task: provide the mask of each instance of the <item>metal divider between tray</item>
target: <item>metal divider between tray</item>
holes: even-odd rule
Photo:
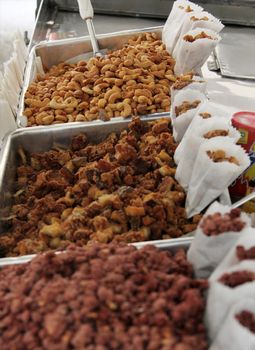
[[[147,245],[154,245],[161,250],[166,250],[171,252],[175,252],[176,250],[181,249],[187,250],[192,242],[193,241],[193,237],[189,237],[191,238],[181,238],[164,240],[152,241],[147,241],[135,243],[130,244],[135,246],[139,249]],[[6,266],[14,265],[18,264],[22,264],[26,263],[30,261],[35,257],[37,256],[37,254],[33,254],[31,255],[27,255],[20,257],[12,257],[4,258],[0,259],[0,268]],[[57,254],[61,254],[61,252],[57,252]]]

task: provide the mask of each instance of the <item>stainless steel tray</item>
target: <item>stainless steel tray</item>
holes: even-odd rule
[[[57,125],[53,125],[49,128],[41,127],[34,127],[18,129],[7,136],[7,137],[4,141],[0,155],[1,162],[0,163],[0,217],[2,213],[7,211],[11,203],[11,195],[13,192],[13,186],[15,179],[17,159],[18,155],[17,152],[20,147],[29,152],[43,152],[48,150],[53,147],[54,144],[60,144],[64,146],[69,146],[70,144],[71,138],[81,132],[86,132],[88,139],[94,143],[99,143],[113,131],[117,133],[128,127],[129,119],[115,118],[106,123],[99,120],[84,123],[80,122]],[[148,121],[157,119],[159,117],[152,116],[140,118]],[[1,222],[0,224],[0,234],[1,232]]]
[[[18,127],[26,127],[27,119],[23,114],[24,108],[24,99],[25,93],[29,85],[35,78],[37,73],[36,62],[36,58],[40,57],[43,67],[47,69],[61,62],[66,61],[72,58],[92,51],[92,48],[89,36],[82,37],[52,41],[44,41],[33,47],[31,51],[28,59],[24,77],[23,89],[21,93],[17,115],[17,121]],[[97,35],[97,37],[100,49],[107,49],[112,50],[121,48],[126,43],[128,39],[137,34],[144,32],[155,32],[161,36],[163,26],[159,26],[157,27],[152,27],[141,29],[128,30],[106,34]],[[76,122],[68,123],[68,125],[76,124]],[[53,126],[46,126],[47,130]],[[154,113],[149,115],[155,115]],[[170,113],[165,113],[166,115]]]
[[[174,253],[175,252],[179,249],[183,249],[187,251],[193,239],[192,237],[188,238],[180,238],[172,240],[156,241],[151,241],[136,243],[131,244],[135,246],[139,249],[149,244],[154,245],[160,249],[161,250],[166,250]],[[31,254],[33,255],[28,255],[20,257],[16,257],[4,258],[0,259],[0,268],[6,266],[18,264],[23,264],[28,262],[32,260],[36,255],[37,254]]]
[[[81,132],[85,132],[89,140],[94,143],[100,142],[113,131],[119,133],[128,126],[129,120],[125,119],[119,119],[117,120],[112,120],[106,123],[98,120],[96,121],[85,123],[72,123],[60,125],[54,125],[50,128],[40,127],[35,127],[18,129],[12,133],[5,139],[2,150],[0,154],[1,163],[0,164],[0,217],[5,217],[9,214],[12,203],[12,195],[14,192],[14,185],[16,174],[16,169],[18,154],[18,150],[20,147],[24,150],[30,152],[43,152],[49,150],[55,144],[66,146],[70,145],[71,138]],[[138,246],[142,246],[149,243],[153,244],[157,243],[162,249],[170,242],[176,241],[178,243],[180,239],[169,239],[171,240],[149,241],[139,243]],[[144,121],[151,121],[159,118],[158,117],[152,116],[140,118]],[[0,220],[0,235],[3,231],[3,226]],[[183,242],[190,241],[191,237],[183,238]],[[17,259],[23,259],[23,258],[9,258],[11,262]],[[28,256],[29,257],[24,257],[24,261],[25,262],[32,257]],[[0,261],[7,258],[0,258]]]

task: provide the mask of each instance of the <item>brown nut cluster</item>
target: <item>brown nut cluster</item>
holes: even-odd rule
[[[198,116],[200,116],[204,119],[208,119],[212,117],[212,115],[208,112],[202,112],[198,114],[200,115]]]
[[[185,192],[175,179],[176,168],[173,158],[176,147],[171,130],[170,119],[163,119],[151,122],[142,122],[137,116],[119,136],[114,133],[110,134],[105,140],[98,144],[90,144],[85,134],[80,134],[73,138],[69,149],[53,149],[46,152],[29,155],[21,151],[21,164],[17,169],[17,191],[14,197],[14,202],[5,233],[0,235],[1,256],[23,255],[63,247],[73,242],[83,245],[95,241],[104,243],[114,241],[134,242],[139,241],[175,238],[194,230],[202,215],[195,216],[191,219],[186,219],[185,204]]]
[[[231,288],[234,288],[246,283],[255,281],[255,273],[251,271],[247,271],[246,270],[242,271],[237,271],[223,274],[219,280],[222,284]]]
[[[88,62],[82,61],[76,64],[62,63],[51,68],[45,76],[38,76],[37,80],[30,84],[25,95],[25,107],[24,114],[28,119],[28,126],[39,125],[46,125],[79,121],[90,121],[96,119],[108,120],[114,117],[128,117],[132,115],[140,115],[170,111],[170,88],[176,78],[173,73],[175,62],[166,50],[164,45],[155,33],[143,33],[129,40],[127,45],[121,49],[108,53],[106,57],[93,57]]]
[[[203,136],[205,139],[209,139],[220,136],[228,136],[229,132],[228,130],[220,129],[215,129],[217,130],[212,130],[203,135]]]
[[[221,162],[228,162],[234,164],[238,166],[240,165],[238,160],[236,157],[232,156],[227,156],[225,151],[220,149],[219,150],[211,151],[207,151],[207,154],[210,159],[212,159],[212,161],[216,163]]]
[[[252,312],[245,310],[235,315],[235,317],[239,322],[241,325],[248,329],[253,333],[255,333],[255,316]]]
[[[202,31],[202,32],[194,36],[195,35],[186,35],[183,37],[183,41],[184,40],[188,42],[192,42],[191,43],[199,39],[207,39],[214,40],[214,38]]]
[[[209,18],[206,16],[202,16],[204,17],[199,18],[195,16],[192,16],[190,19],[195,22],[196,21],[203,21],[201,20],[205,21],[209,21]]]
[[[222,214],[218,212],[218,213],[211,214],[203,217],[202,222],[201,220],[200,226],[205,235],[210,236],[216,236],[220,234],[230,232],[230,231],[239,232],[244,228],[245,224],[242,220],[240,216],[241,216],[241,210],[238,208],[230,209],[232,210],[228,213]]]
[[[50,253],[40,255],[27,264],[6,267],[0,273],[0,350],[21,349],[32,350],[36,349],[55,350],[165,350],[206,350],[208,345],[203,317],[205,307],[204,292],[207,288],[207,281],[193,279],[192,267],[187,261],[184,251],[179,251],[173,255],[149,245],[139,250],[132,246],[111,244],[107,245],[95,244],[85,249],[80,247],[70,247],[67,251],[57,255]]]
[[[247,249],[244,247],[239,245],[239,246],[236,247],[236,254],[237,258],[241,261],[242,260],[254,260],[255,258],[255,247],[247,248]]]
[[[204,82],[201,77],[201,79],[200,81],[196,80],[197,81],[193,80],[194,76],[194,73],[191,72],[184,75],[177,76],[175,81],[173,85],[172,84],[172,89],[175,90],[180,90],[186,87],[192,83],[196,82],[197,83],[204,83]]]
[[[192,102],[186,101],[184,101],[180,106],[176,106],[175,108],[175,112],[176,116],[177,117],[187,112],[188,110],[197,108],[197,107],[201,102],[200,100],[196,100]]]

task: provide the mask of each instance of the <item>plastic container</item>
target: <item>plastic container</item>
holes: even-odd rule
[[[248,153],[251,161],[250,167],[230,186],[229,190],[231,195],[235,199],[239,199],[252,192],[255,190],[255,112],[241,111],[234,114],[232,118],[232,125],[240,131],[241,137],[238,142]],[[244,204],[243,209],[248,212],[255,212],[255,200],[252,200]]]

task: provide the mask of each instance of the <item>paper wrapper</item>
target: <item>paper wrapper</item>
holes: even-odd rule
[[[233,144],[233,142],[225,137],[217,137],[204,142],[200,147],[194,164],[185,204],[186,210],[188,217],[191,217],[196,214],[201,212],[204,208],[224,192],[224,191],[237,177],[241,175],[250,164],[250,159],[242,147],[238,145]],[[224,151],[227,157],[235,157],[239,164],[239,165],[226,161],[218,162],[214,162],[207,154],[208,151],[217,151],[219,150]]]
[[[219,33],[224,27],[220,20],[215,17],[211,14],[205,11],[197,11],[195,10],[194,12],[188,13],[183,22],[182,28],[181,30],[180,37],[182,37],[188,32],[197,28],[202,28],[211,30],[217,33]]]
[[[231,288],[221,283],[219,280],[224,273],[229,273],[237,271],[251,271],[255,272],[255,261],[244,261],[239,264],[231,268],[224,270],[220,271],[217,275],[215,274],[213,280],[211,277],[209,280],[210,285],[207,298],[207,302],[205,318],[208,331],[209,338],[213,341],[217,337],[222,326],[226,320],[231,307],[241,300],[245,300],[247,298],[252,298],[255,302],[255,281],[245,283],[234,288]]]
[[[209,141],[203,136],[211,131],[219,130],[223,130],[228,132],[228,136],[224,137],[230,140],[235,144],[240,138],[240,133],[233,127],[230,124],[227,120],[217,118],[213,118],[208,120],[208,122],[197,127],[193,132],[194,133],[185,134],[180,144],[184,143],[185,145],[182,152],[182,156],[178,164],[175,177],[182,187],[187,191],[189,184],[190,180],[193,169],[193,165],[196,159],[197,153],[202,143]]]
[[[17,114],[16,113],[17,106],[18,100],[18,94],[15,93],[11,90],[10,90],[5,78],[0,71],[0,87],[1,95],[3,95],[3,97],[8,103],[12,111],[13,115]]]
[[[189,1],[183,0],[178,0],[174,2],[174,3],[171,11],[169,15],[163,28],[162,35],[162,40],[165,45],[169,53],[172,54],[176,43],[179,38],[184,20],[187,15],[192,12],[197,11],[202,10],[201,7]],[[192,11],[190,12],[186,12],[188,7]]]
[[[4,98],[0,96],[0,140],[2,140],[6,134],[10,133],[10,132],[15,130],[17,127],[14,117],[8,102]]]
[[[216,117],[217,118],[223,118],[229,120],[230,120],[231,115],[230,114],[227,110],[218,108],[212,103],[208,101],[204,102],[206,103],[203,103],[192,120],[185,134],[181,143],[180,143],[175,151],[174,156],[175,163],[178,164],[182,156],[182,152],[186,147],[186,141],[190,136],[194,134],[195,130],[200,126],[205,125],[209,122],[209,120]],[[209,118],[205,119],[200,115],[204,113],[210,114]]]
[[[229,190],[227,189],[220,195],[219,200],[219,202],[224,205],[231,206],[232,204],[231,198],[229,192]]]
[[[176,84],[176,82],[172,85],[171,90],[171,101],[175,101],[174,100],[177,94],[181,91],[187,90],[188,89],[198,91],[202,93],[205,93],[206,91],[206,82],[201,77],[197,75],[198,76],[194,75],[190,80],[189,84],[181,88],[175,88]],[[180,76],[182,77],[177,77],[181,80],[184,79],[185,76]],[[189,77],[189,75],[186,76]]]
[[[241,235],[232,248],[217,267],[211,277],[214,278],[214,274],[218,274],[221,270],[227,269],[240,263],[240,261],[237,256],[236,251],[237,246],[242,246],[246,249],[251,249],[249,248],[255,247],[255,229],[253,228],[247,228],[243,234]]]
[[[4,79],[5,79],[10,90],[15,94],[19,95],[20,89],[20,87],[18,79],[16,72],[15,61],[14,63],[13,57],[5,63],[4,64]]]
[[[173,53],[173,56],[176,61],[174,71],[176,75],[184,74],[191,71],[195,72],[199,72],[201,68],[206,61],[212,51],[220,40],[220,36],[215,32],[208,29],[202,28],[197,28],[188,32],[182,37],[181,37],[176,46]],[[195,36],[204,33],[212,38],[205,38],[197,39],[192,42],[187,41],[183,38],[187,35]]]
[[[214,270],[217,267],[244,232],[249,229],[250,225],[250,221],[247,215],[242,212],[241,215],[241,220],[245,223],[245,227],[239,232],[228,232],[215,236],[209,236],[205,235],[201,228],[202,219],[199,224],[196,231],[194,239],[189,249],[187,254],[188,260],[192,263],[196,277],[199,278],[208,278]],[[206,212],[204,218],[208,215],[213,214],[219,212],[223,214],[230,212],[230,207],[222,205],[216,201],[209,208]]]
[[[188,127],[199,108],[206,100],[206,98],[204,94],[196,90],[186,89],[187,90],[181,91],[177,94],[172,102],[170,115],[172,120],[173,130],[173,135],[176,141],[179,142],[181,141]],[[180,107],[179,106],[186,101],[191,103],[195,101],[200,101],[197,107],[189,110],[185,112],[178,116],[176,116],[176,107]]]
[[[225,350],[229,349],[234,350],[255,350],[255,334],[245,327],[236,319],[236,315],[243,311],[249,311],[255,314],[255,300],[251,298],[246,298],[248,299],[238,301],[237,303],[232,306],[225,321],[220,330],[216,338],[213,342],[209,349],[210,350]]]

